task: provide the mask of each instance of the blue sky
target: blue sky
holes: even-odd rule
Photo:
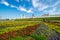
[[[10,18],[8,19],[17,18],[21,18],[21,14],[22,16],[24,13],[25,17],[31,17],[33,13],[36,17],[39,16],[40,16],[44,14],[48,14],[49,13],[51,15],[60,14],[60,0],[0,0],[0,18],[5,18],[3,19]]]

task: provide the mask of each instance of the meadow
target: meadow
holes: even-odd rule
[[[0,40],[50,40],[50,39],[54,38],[54,40],[55,40],[55,37],[53,37],[51,38],[52,34],[54,30],[55,32],[57,32],[57,34],[59,34],[60,35],[60,22],[59,22],[60,21],[60,17],[57,18],[56,17],[52,17],[52,18],[30,18],[30,19],[14,19],[14,20],[5,20],[5,21],[3,21],[2,20],[0,21]],[[57,39],[59,40],[60,36],[58,36],[58,38],[56,38]],[[51,30],[52,30],[52,31]],[[52,32],[52,33],[51,33]],[[48,34],[49,34],[49,35]],[[54,35],[53,36],[54,36]],[[50,38],[50,39],[49,39]]]
[[[37,29],[34,26],[38,26],[38,24],[40,24],[40,22],[37,21],[35,22],[35,21],[0,21],[0,40],[9,40],[6,38],[6,36],[9,38],[8,36],[11,36],[13,37],[17,35],[18,36],[18,35],[25,35],[26,34],[26,35],[30,34],[30,31],[32,32],[32,31],[34,31],[34,29]],[[27,32],[24,32],[24,31],[27,31]],[[29,31],[27,31],[28,29]],[[18,32],[16,32],[17,30]],[[21,33],[19,34],[19,33]],[[30,30],[29,29],[30,29]],[[21,31],[21,32],[20,31]],[[25,33],[25,34],[24,33]]]

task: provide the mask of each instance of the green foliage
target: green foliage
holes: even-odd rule
[[[47,18],[45,18],[43,19],[50,20],[60,20],[60,17],[51,17]]]
[[[37,40],[46,40],[46,36],[42,35],[35,34],[31,34],[30,36]]]
[[[15,19],[15,21],[41,21],[43,19],[41,18],[30,18],[26,19]]]
[[[30,36],[26,36],[25,38],[24,36],[24,40],[36,40]]]
[[[10,40],[24,40],[24,38],[20,36],[18,36],[14,38],[10,38]]]
[[[49,23],[45,23],[47,26],[48,27],[54,30],[59,33],[60,33],[60,26],[54,25],[56,24]]]
[[[6,33],[10,31],[18,30],[22,28],[24,28],[30,26],[36,25],[37,24],[41,22],[33,21],[0,21],[0,34]]]
[[[55,28],[55,31],[59,33],[60,33],[60,26],[59,28]]]
[[[50,20],[60,20],[60,17],[50,17],[46,18],[35,18],[23,19],[15,19],[15,21],[42,21],[43,19]]]

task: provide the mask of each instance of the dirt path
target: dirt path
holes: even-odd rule
[[[41,24],[40,27],[38,27],[34,33],[43,35],[47,37],[47,40],[60,40],[60,36],[57,34],[59,33],[57,33],[53,30],[49,28],[44,24]]]

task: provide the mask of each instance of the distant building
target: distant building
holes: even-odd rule
[[[48,14],[44,14],[41,16],[49,16],[49,12]]]

